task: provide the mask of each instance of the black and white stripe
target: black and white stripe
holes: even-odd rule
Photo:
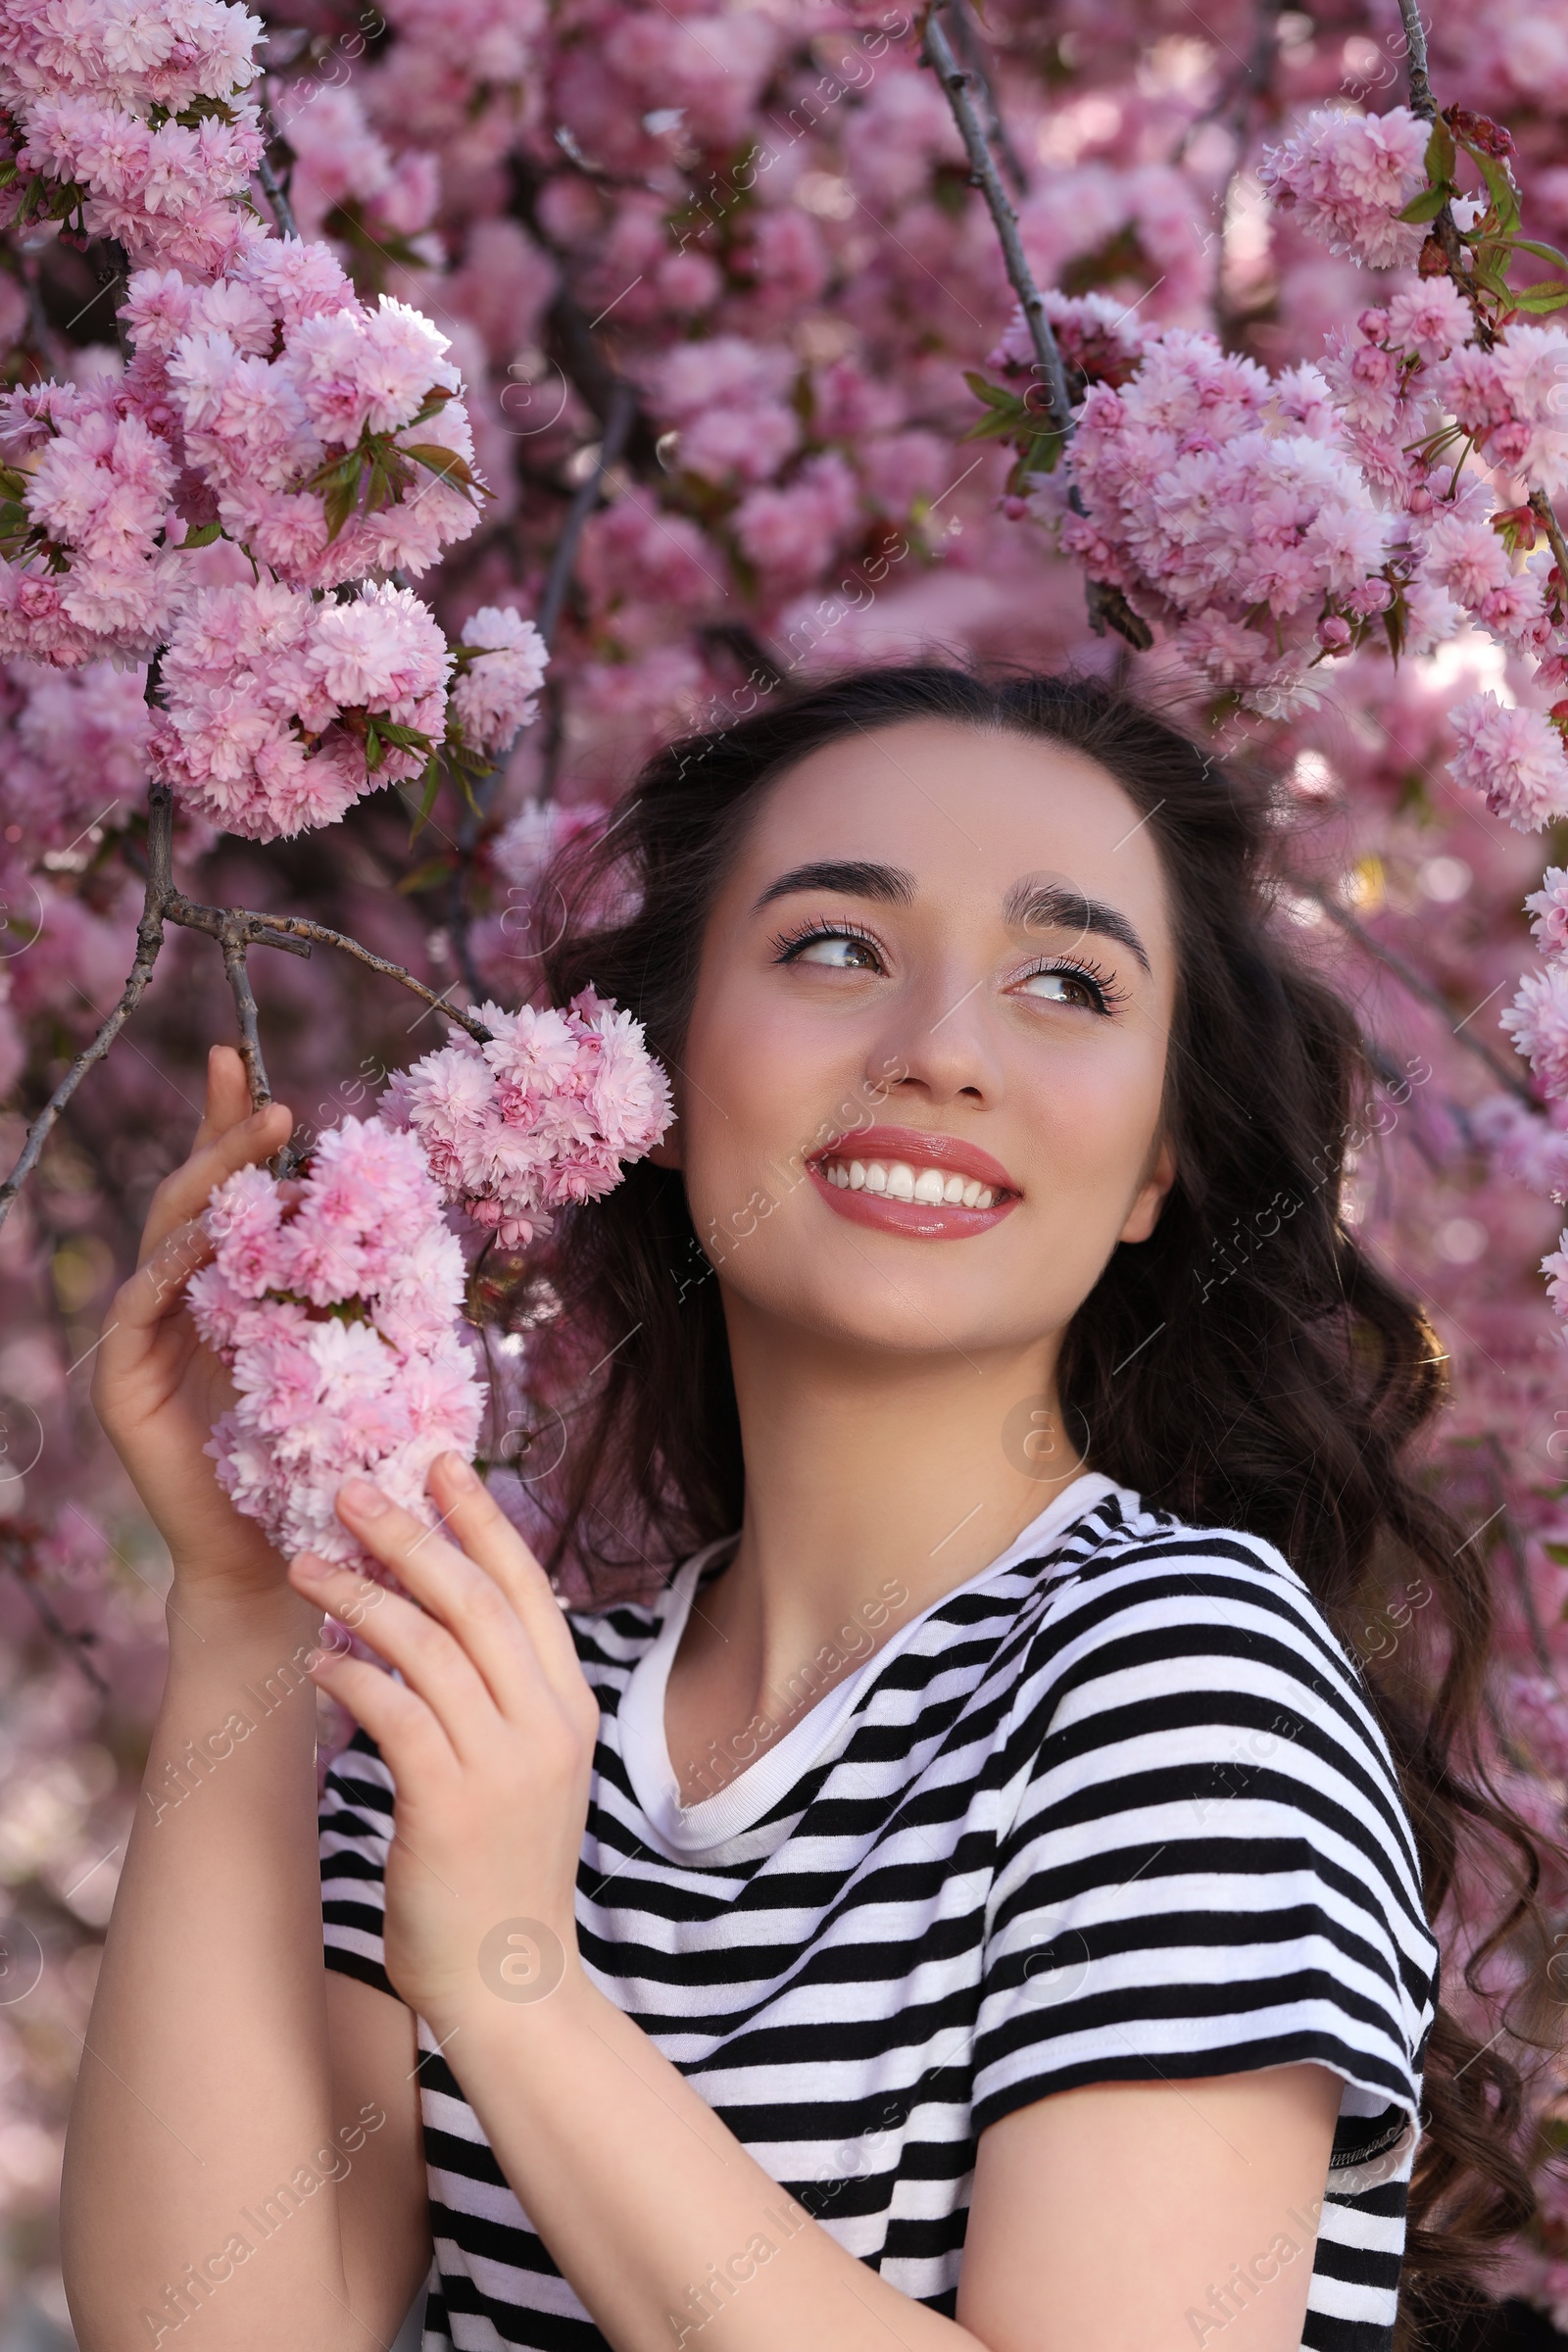
[[[664,1671],[704,1560],[688,1564],[655,1603],[570,1618],[603,1716],[577,1902],[587,1966],[778,2180],[844,2245],[910,2296],[954,2312],[977,2133],[1007,2112],[1075,2083],[1200,2077],[1315,2059],[1344,2078],[1341,2123],[1321,2209],[1294,2218],[1301,2246],[1318,2230],[1304,2343],[1313,2352],[1374,2352],[1392,2339],[1425,2039],[1433,2017],[1437,1966],[1410,1831],[1363,1687],[1293,1570],[1260,1539],[1186,1527],[1098,1475],[1081,1478],[998,1564],[908,1624],[724,1789],[680,1814],[662,1738]],[[519,2345],[545,2352],[598,2352],[604,2341],[525,2221],[452,2073],[421,2023],[423,2108],[435,2252],[424,2352]],[[381,1875],[393,1809],[388,1772],[362,1735],[328,1775],[321,1842],[327,1963],[382,1988]],[[1224,2293],[1192,2323],[1196,2342],[1224,2332]]]

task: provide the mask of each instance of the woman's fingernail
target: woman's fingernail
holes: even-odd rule
[[[450,1484],[460,1489],[469,1490],[477,1488],[480,1483],[476,1473],[470,1463],[456,1450],[449,1450],[441,1457],[445,1474]]]
[[[292,1572],[298,1577],[308,1582],[320,1583],[330,1574],[329,1564],[316,1555],[305,1552],[295,1556],[291,1563]]]
[[[358,1515],[367,1518],[377,1516],[388,1508],[388,1498],[368,1480],[353,1476],[338,1489],[338,1499]]]

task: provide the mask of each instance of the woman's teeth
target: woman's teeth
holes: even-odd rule
[[[895,1199],[929,1205],[962,1205],[969,1208],[987,1209],[995,1204],[996,1191],[977,1182],[931,1166],[917,1171],[906,1162],[861,1161],[858,1159],[850,1161],[830,1160],[823,1163],[822,1174],[838,1189],[863,1190]]]

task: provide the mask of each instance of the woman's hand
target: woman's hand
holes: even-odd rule
[[[235,1594],[283,1589],[283,1566],[255,1524],[236,1513],[217,1482],[213,1461],[204,1451],[215,1422],[233,1397],[224,1368],[198,1340],[182,1299],[186,1280],[213,1252],[198,1221],[215,1188],[242,1166],[269,1158],[286,1143],[293,1123],[287,1108],[275,1103],[253,1114],[243,1063],[233,1048],[215,1047],[209,1056],[206,1108],[188,1159],[161,1182],[150,1204],[135,1274],[116,1293],[98,1350],[91,1394],[96,1411],[151,1516],[168,1544],[182,1586],[208,1585]]]
[[[385,1966],[398,1994],[443,2034],[479,1999],[525,1998],[534,1986],[547,1993],[576,1962],[574,1894],[600,1712],[544,1572],[468,1465],[450,1451],[432,1465],[427,1487],[453,1542],[394,1504],[367,1480],[350,1480],[338,1494],[338,1514],[368,1552],[390,1568],[421,1606],[359,1574],[304,1552],[288,1568],[294,1588],[371,1644],[404,1678],[399,1683],[364,1660],[327,1652],[312,1664],[316,1679],[374,1739],[396,1784],[395,1832],[386,1869]]]

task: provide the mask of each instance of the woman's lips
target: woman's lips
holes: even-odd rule
[[[961,1239],[989,1230],[1014,1208],[1021,1194],[994,1156],[956,1138],[899,1128],[879,1127],[850,1132],[813,1157],[808,1171],[819,1194],[848,1220],[913,1238]]]

